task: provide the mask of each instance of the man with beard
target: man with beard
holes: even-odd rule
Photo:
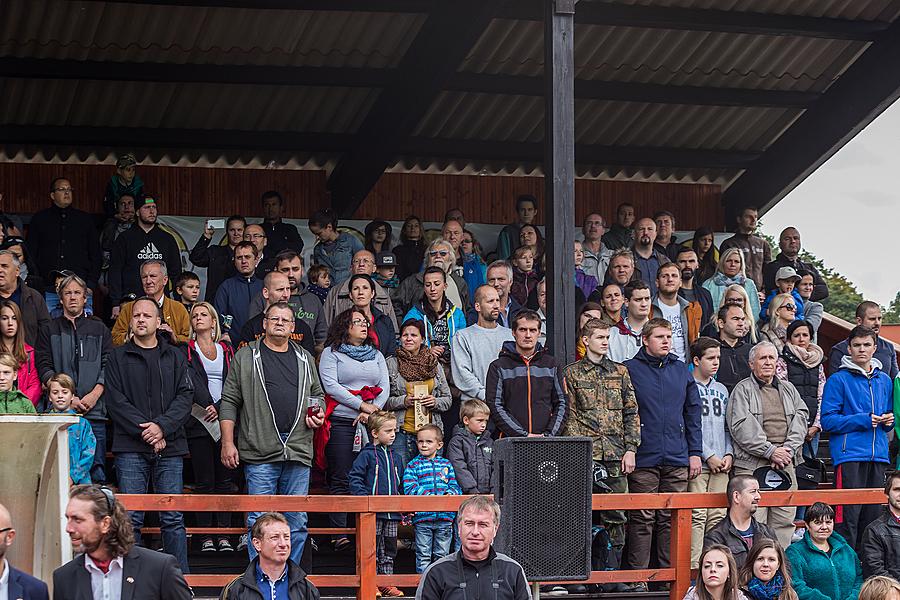
[[[656,295],[657,291],[656,280],[657,272],[661,266],[670,262],[669,258],[654,246],[657,234],[656,224],[652,219],[642,218],[635,223],[635,238],[633,250],[635,262],[635,268],[640,275],[640,279],[650,286],[652,295]]]
[[[671,352],[677,356],[681,361],[686,363],[690,362],[689,353],[690,342],[686,332],[687,310],[688,302],[679,296],[678,292],[681,284],[681,275],[679,267],[671,262],[660,267],[656,279],[658,293],[651,300],[651,317],[664,319],[672,325],[672,343]]]
[[[173,236],[159,227],[157,223],[158,209],[156,201],[153,197],[146,196],[137,201],[137,219],[134,225],[115,240],[111,253],[108,278],[113,319],[117,317],[124,299],[130,294],[138,296],[143,294],[140,272],[140,266],[147,260],[160,260],[165,262],[168,276],[171,281],[177,280],[182,271],[182,267],[178,245]]]
[[[27,574],[12,567],[4,556],[12,545],[16,535],[16,531],[13,527],[10,513],[4,505],[0,504],[0,598],[15,600],[48,600],[48,589],[45,583]]]
[[[497,260],[489,265],[486,272],[488,286],[493,287],[499,296],[499,315],[496,322],[502,327],[509,328],[510,322],[523,307],[510,295],[513,276],[513,270],[509,262]],[[479,313],[474,307],[470,307],[467,312],[467,321],[470,325],[476,323],[479,318]]]
[[[54,589],[53,600],[117,600],[124,597],[133,600],[192,600],[192,593],[172,556],[135,545],[131,523],[126,509],[108,488],[94,485],[82,485],[71,488],[66,512],[66,531],[78,556],[53,572]]]
[[[719,544],[729,548],[738,567],[742,566],[745,562],[750,548],[754,543],[764,539],[777,540],[775,534],[766,524],[758,522],[754,516],[758,508],[760,497],[759,483],[754,476],[745,474],[733,476],[730,480],[726,489],[728,507],[727,514],[720,522],[705,534],[704,541],[704,548]]]
[[[681,272],[681,286],[678,292],[678,296],[689,302],[685,312],[687,319],[686,327],[689,344],[694,342],[700,336],[700,332],[715,316],[714,309],[710,292],[699,284],[696,277],[699,272],[699,262],[696,252],[691,248],[682,246],[678,251],[675,260]]]
[[[479,287],[475,293],[474,309],[478,316],[475,323],[457,332],[452,342],[451,367],[453,381],[460,391],[462,400],[475,399],[485,401],[485,382],[489,366],[498,356],[504,343],[513,339],[511,329],[499,325],[500,313],[500,295],[494,287],[486,284]]]

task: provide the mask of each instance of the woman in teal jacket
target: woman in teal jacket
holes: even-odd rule
[[[807,509],[805,516],[807,531],[801,540],[792,544],[786,551],[786,555],[790,562],[794,588],[801,600],[857,600],[863,580],[860,560],[854,550],[839,534],[833,533],[835,511],[830,505],[817,501]]]
[[[425,325],[425,345],[433,349],[441,346],[445,347],[440,354],[436,353],[440,362],[449,364],[450,350],[455,333],[459,330],[465,328],[467,324],[464,311],[449,301],[446,295],[446,273],[439,267],[428,267],[423,274],[424,290],[422,299],[409,310],[402,321],[413,319],[422,321]]]

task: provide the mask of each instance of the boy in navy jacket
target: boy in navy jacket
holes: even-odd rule
[[[365,446],[356,458],[348,475],[350,490],[353,495],[402,495],[402,484],[400,474],[401,460],[396,455],[391,447],[396,436],[397,424],[396,416],[392,412],[378,411],[369,416],[367,423],[373,442]],[[376,520],[376,555],[377,573],[382,574],[393,574],[394,560],[397,553],[397,534],[400,517],[399,513],[378,513]],[[388,597],[404,596],[400,589],[392,587],[379,587],[382,596]]]

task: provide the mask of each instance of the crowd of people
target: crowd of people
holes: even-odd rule
[[[631,204],[620,204],[611,227],[598,212],[586,215],[574,253],[578,321],[576,362],[566,366],[544,346],[547,313],[543,236],[535,224],[538,202],[529,195],[516,199],[517,221],[502,228],[494,256],[485,256],[458,208],[448,212],[438,237],[429,242],[420,219],[406,218],[394,246],[391,224],[372,220],[361,239],[342,229],[330,209],[315,211],[306,224],[316,240],[308,266],[298,229],[282,220],[285,200],[275,190],[262,194],[260,224],[241,216],[209,222],[189,254],[194,266],[206,269],[205,291],[196,273],[183,269],[175,240],[157,224],[158,202],[138,185],[133,156],[121,157],[103,203],[110,214],[101,231],[73,202],[76,189],[63,176],[50,182],[50,207],[34,214],[25,232],[4,229],[0,252],[0,413],[58,412],[83,416],[69,431],[72,484],[116,484],[122,493],[181,493],[188,463],[197,494],[307,495],[314,472],[324,473],[328,494],[396,495],[490,494],[493,440],[499,437],[587,436],[593,439],[594,488],[605,493],[695,491],[728,493],[729,511],[695,509],[692,522],[692,565],[704,575],[693,593],[703,600],[744,593],[758,600],[855,599],[862,574],[900,576],[900,474],[889,472],[898,366],[893,345],[879,336],[881,308],[868,300],[858,305],[855,329],[826,356],[816,341],[828,287],[814,266],[801,260],[800,233],[793,226],[782,231],[776,258],[756,231],[757,211],[748,207],[737,217],[736,233],[717,247],[711,228],[698,228],[691,239],[678,240],[672,212],[639,217]],[[798,488],[798,467],[816,458],[821,434],[826,432],[839,488],[885,487],[890,507],[814,505],[803,515],[809,527],[795,531],[793,507],[758,508],[759,490]],[[597,512],[595,526],[609,535],[611,564],[637,569],[669,565],[669,512],[636,510]],[[455,513],[429,512],[414,515],[416,571],[423,572],[453,550]],[[261,557],[262,513],[249,513],[245,537],[199,536],[201,552],[247,551],[253,561]],[[184,514],[169,510],[160,514],[163,547],[183,574],[190,572]],[[392,574],[402,514],[384,513],[377,516],[378,572]],[[288,529],[290,561],[301,565],[307,543],[307,514],[291,511],[265,523]],[[230,513],[198,515],[198,526],[228,526]],[[133,542],[141,544],[142,512],[130,512]],[[349,536],[338,534],[330,541],[338,553],[352,546]],[[347,527],[347,514],[333,513],[332,527]],[[401,596],[402,590],[384,586],[383,596]]]

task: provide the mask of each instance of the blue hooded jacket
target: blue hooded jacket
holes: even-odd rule
[[[893,383],[888,375],[882,371],[880,361],[872,359],[873,370],[866,374],[863,369],[853,363],[849,356],[845,356],[842,360],[840,369],[827,379],[824,389],[821,410],[821,424],[824,430],[830,433],[829,444],[832,459],[835,466],[845,462],[878,462],[889,463],[888,432],[894,427],[881,424],[876,429],[872,427],[871,414],[881,415],[893,411]]]
[[[629,371],[637,400],[641,427],[641,442],[636,454],[636,467],[643,468],[665,465],[676,466],[689,466],[689,456],[702,457],[703,451],[701,428],[702,405],[697,385],[686,364],[671,353],[662,358],[652,357],[643,346],[633,358],[624,362]]]
[[[380,445],[376,447],[373,443],[369,443],[360,452],[354,462],[348,476],[350,490],[352,495],[358,496],[373,495],[403,495],[403,484],[400,470],[401,462],[391,447]],[[400,520],[400,513],[380,513],[376,516],[381,519],[392,520]]]
[[[447,301],[449,308],[445,316],[447,322],[449,334],[448,337],[448,345],[452,348],[452,341],[454,336],[457,331],[466,327],[467,325],[465,314],[460,308]],[[433,326],[425,315],[425,311],[422,302],[417,302],[406,314],[403,319],[404,322],[409,319],[421,320],[425,326],[426,333],[424,342],[426,346],[431,346],[431,341]]]

